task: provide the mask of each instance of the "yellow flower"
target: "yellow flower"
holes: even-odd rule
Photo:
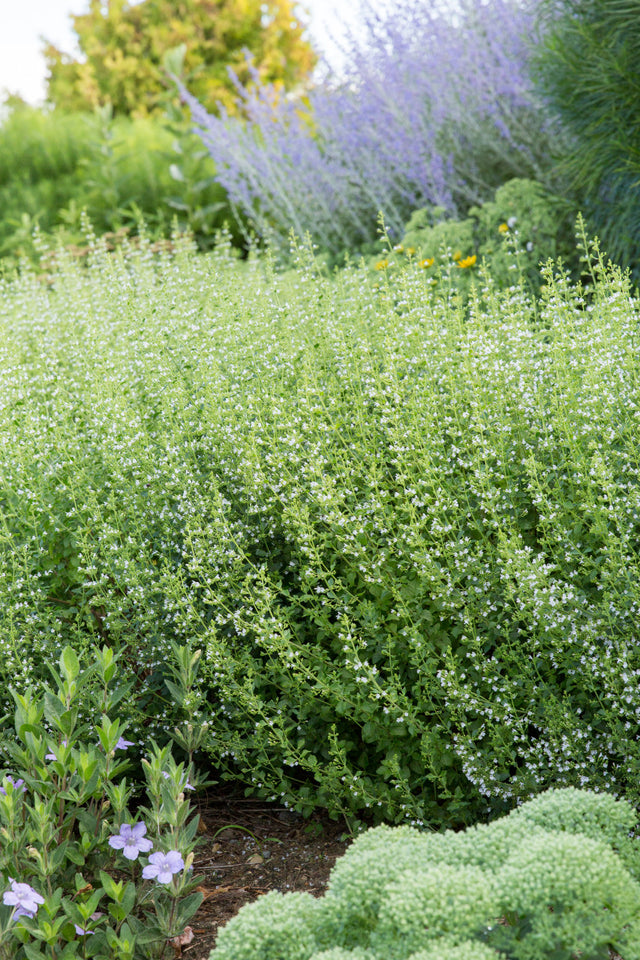
[[[385,259],[378,261],[375,265],[375,269],[379,271],[380,270],[384,270],[388,265],[389,261]]]
[[[412,256],[415,252],[415,248],[411,247],[408,247],[405,252],[407,256]]]
[[[452,256],[454,261],[459,261],[462,257],[462,251],[458,249],[454,251]]]
[[[457,262],[457,266],[461,268],[465,268],[470,267],[474,265],[477,259],[475,254],[470,256],[469,256],[464,259]]]
[[[509,227],[507,223],[505,222],[504,222],[499,225],[498,230],[503,234],[509,231]]]
[[[427,258],[420,260],[418,264],[419,268],[425,269],[433,265],[434,261],[434,258]]]

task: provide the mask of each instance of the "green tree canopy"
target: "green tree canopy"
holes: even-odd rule
[[[57,107],[70,110],[90,110],[110,102],[116,114],[142,116],[158,112],[166,101],[167,85],[162,66],[163,54],[182,43],[186,45],[185,71],[190,89],[207,109],[214,110],[219,101],[232,110],[237,94],[228,73],[230,66],[244,84],[251,79],[246,53],[250,52],[261,83],[273,83],[289,89],[305,81],[315,63],[314,51],[303,37],[304,26],[294,12],[294,0],[141,0],[90,0],[89,13],[71,16],[81,52],[80,59],[75,59],[48,43],[45,49],[48,72],[48,100]]]

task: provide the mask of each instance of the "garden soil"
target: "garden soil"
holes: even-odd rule
[[[175,957],[187,960],[207,960],[216,940],[217,930],[236,914],[242,906],[273,890],[284,892],[304,891],[316,896],[322,895],[336,858],[343,854],[349,843],[344,821],[336,822],[317,814],[307,819],[281,806],[225,794],[215,789],[200,795],[195,805],[200,816],[199,834],[200,840],[195,852],[194,872],[201,880],[199,888],[204,895],[203,903],[190,922],[185,943],[175,945]]]

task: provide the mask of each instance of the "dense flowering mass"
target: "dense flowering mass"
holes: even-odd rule
[[[640,653],[636,639],[640,600],[640,471],[637,440],[640,392],[637,303],[621,278],[601,267],[590,291],[546,272],[543,298],[533,302],[515,269],[513,289],[498,289],[479,263],[460,269],[450,260],[451,275],[478,285],[467,306],[430,284],[439,264],[419,265],[433,254],[409,255],[401,271],[345,268],[334,280],[307,261],[286,275],[270,274],[260,261],[237,262],[220,249],[211,257],[193,257],[184,246],[157,262],[145,247],[110,260],[95,246],[88,266],[67,265],[52,285],[0,278],[0,431],[0,489],[8,535],[0,544],[2,715],[12,709],[9,687],[33,688],[48,680],[46,666],[66,643],[80,648],[92,609],[101,611],[101,630],[124,641],[135,628],[136,659],[122,661],[122,674],[134,692],[118,704],[129,739],[141,744],[183,724],[182,708],[163,686],[176,641],[203,651],[191,708],[213,762],[266,798],[393,820],[426,822],[484,815],[552,784],[637,792]],[[141,823],[110,839],[136,859],[150,849]],[[63,599],[75,590],[77,614]]]

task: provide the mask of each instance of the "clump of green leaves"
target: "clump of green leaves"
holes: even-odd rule
[[[453,290],[468,300],[473,282],[482,284],[479,274],[482,264],[490,274],[492,282],[502,289],[508,289],[523,280],[534,294],[539,294],[541,282],[539,264],[560,259],[576,273],[577,262],[572,228],[576,212],[570,202],[552,194],[538,182],[516,177],[508,181],[496,190],[494,198],[470,208],[465,219],[452,219],[443,207],[426,207],[415,211],[406,225],[401,242],[394,246],[384,238],[388,250],[369,261],[375,269],[397,274],[410,259],[423,271],[428,283],[446,295]]]
[[[616,853],[615,842],[628,839],[628,826],[637,820],[632,807],[605,795],[571,789],[550,791],[540,797],[524,835],[520,829],[529,817],[529,804],[484,828],[484,843],[478,848],[478,832],[425,834],[413,829],[381,827],[361,834],[334,867],[325,897],[316,901],[304,894],[269,894],[244,909],[221,930],[210,960],[433,960],[468,960],[472,957],[484,960],[546,960],[550,956],[568,960],[573,956],[604,957],[611,948],[634,958],[640,949],[640,884]],[[552,817],[547,827],[534,825],[544,807]],[[612,832],[607,820],[610,814],[618,827]]]
[[[125,234],[133,236],[145,231],[155,238],[169,238],[175,225],[182,231],[189,230],[203,247],[211,247],[215,234],[231,216],[225,191],[215,180],[215,167],[178,113],[173,121],[145,118],[114,117],[108,105],[89,113],[48,112],[23,105],[15,105],[0,122],[0,204],[4,212],[0,228],[0,255],[9,266],[25,256],[38,263],[40,249],[35,230],[53,247],[59,244],[72,245],[86,251],[86,239],[81,217],[88,216],[97,234],[108,234],[112,243]]]
[[[17,960],[82,957],[136,959],[173,956],[172,940],[179,938],[203,898],[191,873],[197,824],[185,795],[193,767],[175,763],[168,749],[152,745],[150,757],[142,760],[148,800],[133,807],[134,789],[122,775],[129,764],[119,758],[133,744],[123,738],[124,726],[112,717],[131,690],[119,677],[119,663],[108,645],[94,651],[93,663],[83,670],[71,646],[62,651],[57,669],[50,668],[52,683],[39,692],[11,690],[15,701],[14,740],[6,733],[1,752],[8,771],[2,775],[0,790],[0,877],[2,900],[0,907],[0,956]],[[140,869],[140,854],[149,861]]]

